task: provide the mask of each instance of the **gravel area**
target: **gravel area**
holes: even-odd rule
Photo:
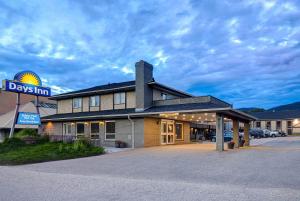
[[[251,142],[254,147],[227,151],[220,153],[212,150],[211,145],[199,144],[165,146],[130,150],[94,157],[11,167],[0,167],[0,200],[7,200],[11,201],[20,200],[120,200],[212,200],[262,200],[266,201],[270,200],[299,201],[300,197],[300,137],[287,137],[285,138],[271,138],[255,140]]]

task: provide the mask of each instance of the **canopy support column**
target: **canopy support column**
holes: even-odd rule
[[[233,138],[234,146],[235,148],[239,148],[239,121],[234,119],[233,122]]]
[[[216,150],[219,151],[224,151],[224,116],[221,114],[216,114]]]
[[[244,144],[245,146],[249,146],[250,144],[249,136],[250,124],[249,122],[245,123],[244,124],[244,137],[245,143]]]

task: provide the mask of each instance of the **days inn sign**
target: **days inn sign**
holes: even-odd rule
[[[28,94],[38,96],[42,96],[47,97],[51,96],[51,89],[47,87],[42,87],[42,83],[41,80],[37,74],[31,71],[23,71],[21,72],[16,74],[14,78],[14,80],[3,80],[3,90],[18,93]]]
[[[17,93],[17,97],[16,106],[13,122],[10,132],[9,138],[13,137],[15,126],[16,124],[31,125],[40,125],[39,101],[39,96],[42,96],[47,97],[51,96],[51,89],[47,87],[43,87],[42,84],[40,77],[35,73],[31,71],[24,71],[20,72],[15,75],[13,80],[3,80],[3,84],[2,87],[4,91],[12,92]],[[36,100],[35,102],[37,113],[19,112],[20,98],[20,94],[25,94],[34,95]]]

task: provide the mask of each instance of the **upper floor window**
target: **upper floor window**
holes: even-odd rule
[[[123,93],[115,93],[114,96],[114,104],[125,104],[125,92],[121,92]]]
[[[90,97],[90,106],[93,107],[98,107],[100,104],[100,100],[99,96],[94,96]]]
[[[73,100],[73,108],[77,109],[75,108],[81,108],[82,104],[82,98],[76,98],[74,99]]]

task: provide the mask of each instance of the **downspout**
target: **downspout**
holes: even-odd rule
[[[135,140],[135,133],[134,126],[135,126],[134,122],[131,118],[129,114],[128,115],[128,119],[131,123],[131,135],[132,145],[132,149],[136,148],[135,147],[134,145],[135,143],[134,138]]]

